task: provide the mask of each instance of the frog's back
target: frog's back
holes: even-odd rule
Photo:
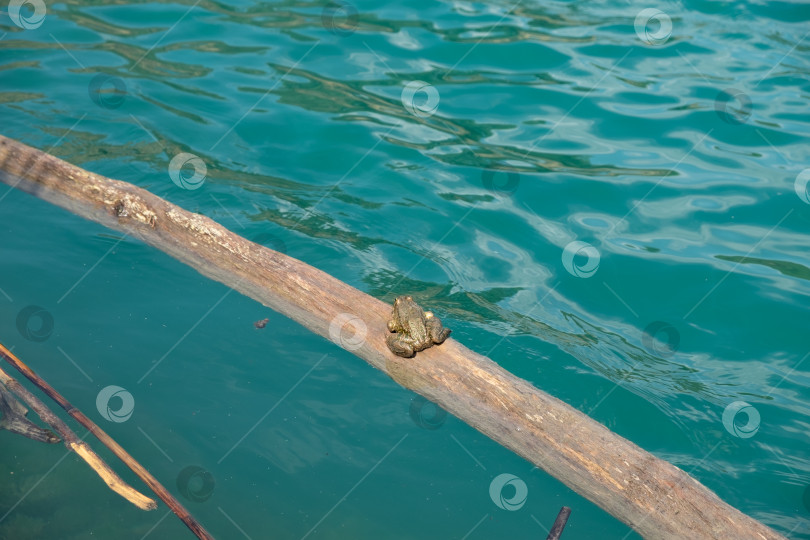
[[[416,346],[420,347],[421,350],[429,345],[429,340],[427,330],[425,326],[424,321],[421,317],[416,319],[412,319],[407,322],[408,326],[409,334],[413,339]]]

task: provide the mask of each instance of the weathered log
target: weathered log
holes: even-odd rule
[[[206,217],[182,209],[138,187],[89,172],[13,140],[0,136],[0,180],[155,247],[209,276],[291,318],[317,334],[332,339],[403,385],[430,399],[476,429],[540,467],[647,538],[729,539],[781,539],[781,535],[731,506],[679,468],[647,452],[577,410],[538,389],[452,339],[419,353],[416,360],[394,356],[385,344],[390,306],[304,263],[244,239]],[[360,333],[343,339],[334,339],[335,329]]]

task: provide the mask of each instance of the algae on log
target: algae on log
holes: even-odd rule
[[[317,334],[329,338],[332,322],[366,332],[364,342],[350,351],[390,376],[398,383],[423,395],[492,439],[540,467],[647,538],[729,539],[782,539],[781,535],[731,506],[679,468],[648,453],[572,407],[538,389],[452,339],[419,353],[419,362],[395,356],[385,343],[390,306],[300,261],[248,241],[206,217],[182,209],[134,185],[93,174],[19,142],[0,136],[0,180],[115,230],[121,231],[161,250],[210,277],[295,320]]]

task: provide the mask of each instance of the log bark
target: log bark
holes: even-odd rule
[[[782,539],[781,535],[731,506],[679,468],[647,452],[572,407],[538,389],[452,339],[419,353],[414,360],[394,356],[385,344],[390,306],[300,261],[248,241],[206,217],[182,209],[138,187],[89,172],[13,140],[0,136],[0,180],[112,229],[121,231],[161,250],[210,277],[291,318],[321,336],[327,337],[393,378],[397,382],[431,400],[492,439],[540,467],[649,539]]]

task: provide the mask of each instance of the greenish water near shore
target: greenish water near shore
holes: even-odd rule
[[[421,2],[414,4],[222,3],[206,0],[180,3],[48,2],[44,16],[30,8],[0,14],[0,132],[108,177],[129,181],[253,240],[296,257],[386,302],[406,292],[440,316],[455,338],[698,479],[726,501],[791,538],[810,539],[810,370],[808,336],[810,181],[807,4],[644,3]],[[441,415],[355,356],[139,242],[81,219],[21,192],[0,186],[0,340],[95,420],[174,493],[216,538],[342,539],[401,538],[544,538],[561,505],[574,509],[562,539],[639,538],[626,525],[454,417]],[[193,538],[165,508],[142,513],[121,500],[61,445],[45,446],[0,431],[0,539]]]

